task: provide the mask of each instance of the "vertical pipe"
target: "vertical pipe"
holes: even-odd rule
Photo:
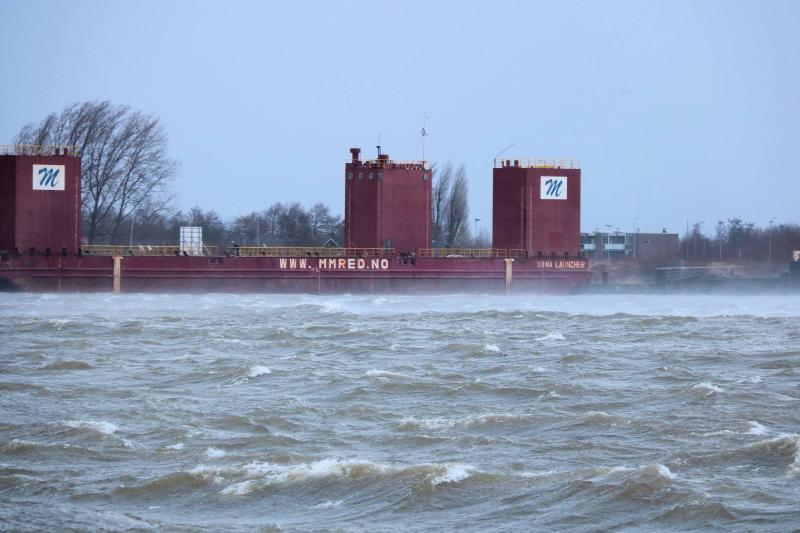
[[[123,258],[119,255],[113,256],[113,285],[112,292],[115,294],[119,294],[121,291],[121,262]]]
[[[510,293],[512,288],[513,276],[513,266],[514,258],[508,258],[503,261],[505,261],[505,289],[506,293]]]

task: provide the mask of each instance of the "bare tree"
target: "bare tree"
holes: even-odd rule
[[[445,236],[446,242],[451,246],[462,246],[468,237],[469,230],[468,219],[469,215],[468,202],[468,187],[465,168],[462,164],[454,173],[452,184],[450,188],[447,203],[446,233]]]
[[[293,243],[296,245],[307,245],[312,242],[312,236],[311,215],[297,202],[286,205],[278,220],[279,228],[279,237],[282,243]]]
[[[341,216],[331,214],[328,205],[318,203],[307,209],[297,203],[284,204],[279,202],[264,210],[252,212],[235,218],[228,229],[231,238],[241,244],[249,245],[258,244],[293,246],[320,246],[332,237],[337,242],[341,242],[343,227]]]
[[[276,202],[263,212],[263,218],[265,225],[266,236],[264,242],[268,244],[279,244],[279,222],[281,215],[285,209],[282,203]]]
[[[153,209],[139,209],[149,204],[163,207],[166,201],[166,184],[177,173],[178,163],[169,158],[167,152],[167,137],[157,117],[133,111],[127,106],[112,105],[109,101],[77,103],[58,113],[51,113],[37,125],[32,123],[23,127],[14,141],[19,144],[56,144],[79,146],[82,156],[82,201],[84,209],[84,232],[91,244],[101,238],[115,242],[119,240],[124,227],[128,227],[133,212],[146,213]]]
[[[435,246],[440,246],[452,247],[463,246],[469,236],[468,187],[465,168],[462,164],[456,170],[449,161],[440,169],[434,166],[433,173],[434,183],[432,193],[432,236]]]
[[[232,223],[228,226],[228,231],[233,241],[241,245],[259,245],[263,243],[262,231],[264,230],[264,226],[261,213],[255,211],[250,213],[236,217]]]
[[[329,239],[334,239],[337,243],[341,242],[338,230],[342,223],[341,217],[337,215],[332,215],[328,206],[321,203],[317,203],[310,208],[309,213],[311,221],[312,236],[315,245],[319,245],[323,244]]]
[[[432,239],[435,245],[442,245],[444,240],[446,221],[449,210],[448,202],[453,172],[452,164],[448,162],[441,168],[435,165],[432,171],[433,179],[432,202]]]

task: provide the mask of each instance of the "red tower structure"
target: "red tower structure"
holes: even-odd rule
[[[11,145],[0,150],[0,248],[10,252],[35,254],[78,253],[80,244],[81,189],[80,185],[81,159],[74,154],[74,150],[60,147],[19,147]]]
[[[431,247],[431,172],[422,161],[405,162],[391,160],[388,155],[379,153],[376,160],[360,161],[360,148],[351,148],[351,161],[345,164],[345,247],[350,248],[374,248],[393,249],[399,254],[416,253],[419,249]]]
[[[554,255],[577,257],[580,253],[580,187],[581,173],[578,162],[573,160],[515,159],[496,160],[493,172],[493,248],[516,250],[518,254],[530,257],[550,256]]]

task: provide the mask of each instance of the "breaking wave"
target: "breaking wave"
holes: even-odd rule
[[[104,435],[111,435],[119,431],[119,427],[112,423],[104,421],[78,420],[69,420],[62,423],[67,427],[78,429],[84,429]]]
[[[758,422],[756,421],[749,421],[750,428],[747,432],[747,434],[762,436],[767,434],[768,432],[767,428]]]
[[[373,369],[365,372],[364,376],[370,378],[381,378],[386,380],[397,381],[403,382],[412,381],[414,378],[406,374],[383,370]]]
[[[271,374],[272,370],[268,367],[260,365],[256,365],[249,368],[247,375],[248,378],[255,378],[262,375]]]
[[[536,339],[539,341],[561,341],[566,340],[564,336],[559,332],[550,332],[543,336]]]
[[[290,485],[320,480],[343,481],[371,481],[378,482],[388,479],[403,480],[411,484],[425,483],[431,486],[460,483],[479,471],[470,466],[458,464],[432,464],[402,465],[379,463],[368,461],[329,458],[309,463],[291,464],[283,464],[256,462],[235,466],[219,466],[199,465],[187,473],[210,484],[223,486],[220,492],[225,495],[243,495],[270,486]],[[176,474],[172,474],[167,478],[172,478]],[[179,478],[185,482],[187,478]]]
[[[724,391],[723,388],[712,383],[705,381],[707,382],[702,382],[693,386],[693,389],[699,392],[705,397],[710,397],[720,393]]]

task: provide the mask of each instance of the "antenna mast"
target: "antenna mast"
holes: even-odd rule
[[[514,142],[499,152],[494,158],[495,165],[498,157],[517,144],[518,143]]]
[[[428,134],[426,128],[426,120],[428,117],[427,113],[423,113],[422,118],[421,138],[422,144],[422,155],[423,169],[425,166],[425,159],[426,139],[425,139]]]

